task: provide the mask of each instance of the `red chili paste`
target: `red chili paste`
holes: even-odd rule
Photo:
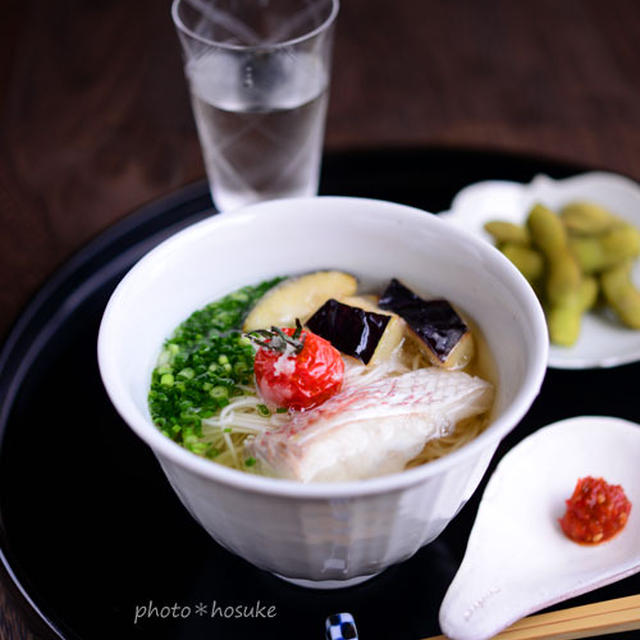
[[[584,544],[597,544],[610,539],[625,527],[631,508],[631,504],[620,485],[610,485],[602,478],[594,478],[589,476],[579,479],[570,499],[566,500],[567,509],[563,518],[558,520],[565,534],[573,541]]]

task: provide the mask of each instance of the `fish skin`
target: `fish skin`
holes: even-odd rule
[[[357,480],[399,471],[420,452],[428,440],[451,433],[457,421],[487,412],[493,402],[493,386],[488,382],[460,371],[451,371],[435,367],[428,367],[373,382],[365,386],[353,385],[344,389],[321,405],[309,410],[295,413],[289,422],[246,442],[246,452],[257,460],[262,471],[268,475],[305,482]]]

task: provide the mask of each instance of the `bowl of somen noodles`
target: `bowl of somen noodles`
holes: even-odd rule
[[[170,237],[142,258],[120,282],[105,309],[98,340],[99,371],[112,402],[128,425],[153,451],[182,504],[219,544],[259,567],[304,586],[333,588],[357,583],[408,557],[438,536],[476,489],[501,439],[519,422],[537,395],[547,366],[547,333],[543,312],[529,284],[498,250],[427,212],[388,202],[343,196],[276,200],[208,218]]]

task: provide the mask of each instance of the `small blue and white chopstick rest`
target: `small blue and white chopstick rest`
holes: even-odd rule
[[[326,620],[326,640],[358,640],[358,634],[353,616],[349,613],[340,613],[329,616]]]

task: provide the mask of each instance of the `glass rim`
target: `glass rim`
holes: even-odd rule
[[[200,35],[188,27],[187,27],[178,14],[178,6],[187,0],[172,0],[171,13],[174,24],[179,31],[193,39],[210,46],[233,51],[255,51],[267,49],[278,49],[292,46],[304,42],[313,38],[329,28],[335,20],[339,10],[339,0],[330,0],[331,4],[331,11],[328,17],[322,23],[312,30],[298,37],[280,42],[270,43],[259,45],[239,45],[215,41]]]

